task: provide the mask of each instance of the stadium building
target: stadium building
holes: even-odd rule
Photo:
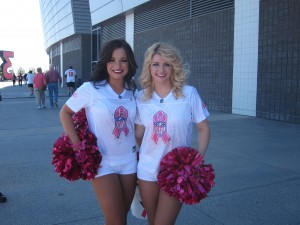
[[[300,0],[100,0],[40,0],[40,5],[44,36],[45,49],[49,56],[49,61],[62,73],[71,65],[75,68],[80,79],[84,81],[89,79],[92,69],[99,56],[99,51],[103,43],[111,39],[120,38],[126,39],[133,48],[139,68],[135,77],[141,72],[144,52],[152,43],[160,41],[170,43],[178,48],[185,62],[190,64],[191,73],[188,82],[197,88],[205,102],[209,110],[251,116],[300,124]]]

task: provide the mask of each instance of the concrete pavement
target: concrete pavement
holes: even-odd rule
[[[209,119],[211,130],[211,140],[206,157],[206,163],[212,163],[216,174],[215,185],[207,198],[199,204],[190,206],[184,206],[175,225],[295,225],[300,224],[300,131],[299,125],[244,116],[212,112]],[[51,153],[53,144],[63,131],[58,117],[59,109],[49,109],[49,99],[46,97],[46,109],[36,109],[34,98],[30,97],[26,86],[20,87],[12,87],[10,82],[0,82],[1,92],[3,99],[0,103],[0,191],[7,196],[8,201],[0,204],[0,225],[95,225],[104,223],[104,218],[99,208],[93,191],[89,182],[81,181],[71,182],[59,177],[51,164]],[[141,225],[148,223],[144,220],[136,219],[129,213],[128,225]],[[67,100],[67,88],[60,88],[59,107]]]

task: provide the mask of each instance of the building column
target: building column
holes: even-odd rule
[[[133,50],[134,48],[134,13],[133,13],[126,15],[126,40],[130,45],[132,48]]]
[[[62,83],[61,81],[61,86],[62,88],[64,83],[63,81],[64,77],[63,64],[63,43],[61,40],[60,45],[60,71]]]
[[[232,105],[232,113],[251,116],[256,116],[256,107],[257,85],[258,56],[259,19],[259,0],[235,0],[235,9],[234,32],[234,49],[233,72],[233,82]]]

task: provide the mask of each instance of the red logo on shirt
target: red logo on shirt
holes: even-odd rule
[[[127,136],[129,132],[129,130],[126,123],[128,116],[128,111],[122,106],[121,106],[117,109],[116,110],[114,114],[115,126],[115,127],[112,133],[113,133],[118,139],[122,131],[124,132],[125,136]]]
[[[167,132],[167,115],[162,111],[158,111],[153,117],[153,129],[152,140],[157,144],[159,138],[162,138],[162,141],[166,144],[170,139],[170,137]]]

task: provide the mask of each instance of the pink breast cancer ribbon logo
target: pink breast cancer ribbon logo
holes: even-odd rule
[[[151,137],[155,144],[157,144],[159,138],[161,138],[164,143],[166,144],[170,139],[170,137],[167,132],[167,115],[162,111],[158,111],[153,117],[153,130],[152,137]]]
[[[118,139],[122,131],[124,132],[125,136],[127,136],[129,132],[129,130],[126,123],[128,116],[128,111],[122,106],[121,106],[115,110],[114,117],[115,123],[115,127],[112,133],[113,133]]]

